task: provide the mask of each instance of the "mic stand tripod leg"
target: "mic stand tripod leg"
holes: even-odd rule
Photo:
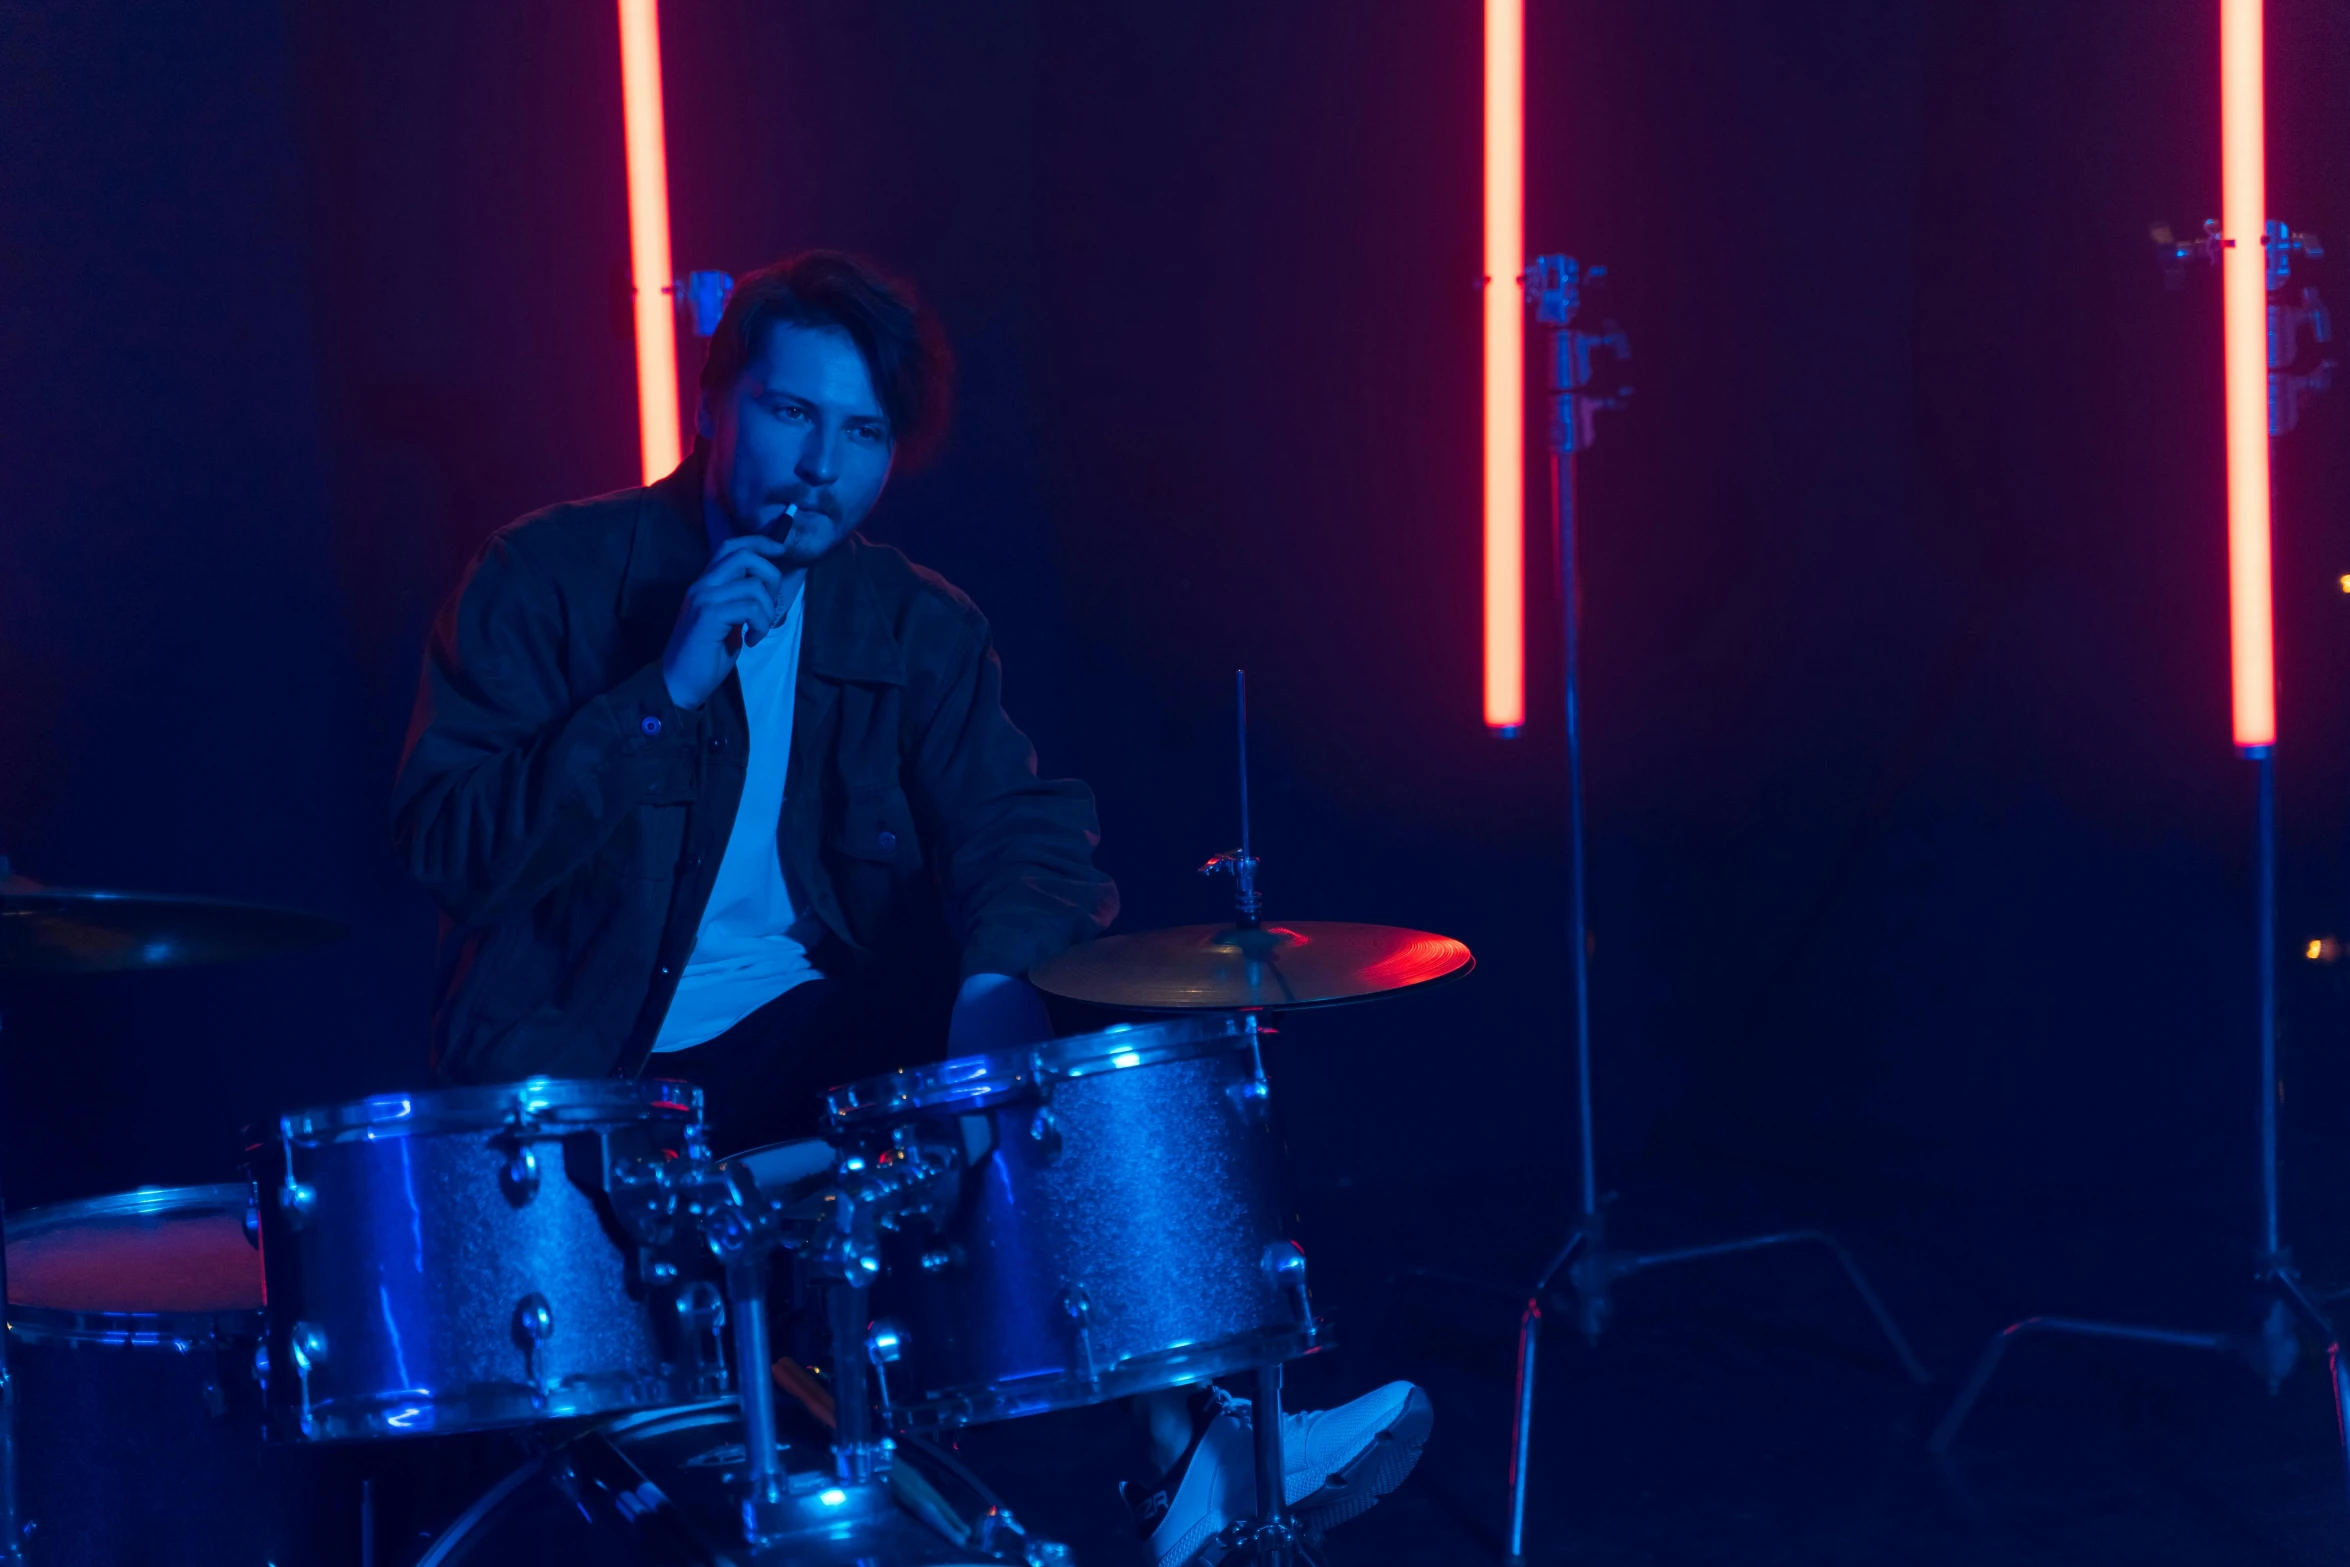
[[[2337,1433],[2345,1465],[2345,1483],[2350,1485],[2350,1366],[2345,1365],[2340,1334],[2305,1289],[2296,1269],[2285,1261],[2271,1273],[2269,1281],[2287,1308],[2324,1341],[2337,1418]]]
[[[1534,1409],[1538,1344],[1543,1315],[1540,1301],[1554,1280],[1584,1246],[1591,1232],[1580,1223],[1541,1273],[1527,1299],[1521,1319],[1516,1371],[1513,1442],[1508,1482],[1511,1500],[1506,1559],[1513,1565],[1522,1561],[1530,1441]]]

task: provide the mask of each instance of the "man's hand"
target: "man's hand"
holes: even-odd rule
[[[731,536],[720,544],[704,572],[689,586],[662,658],[663,675],[671,699],[680,707],[698,708],[731,672],[742,645],[756,643],[772,627],[799,587],[805,568],[787,569],[778,565],[785,545],[760,534]]]
[[[962,982],[951,1016],[947,1043],[949,1056],[980,1054],[1041,1042],[1052,1037],[1051,1024],[1038,991],[1017,976],[983,973],[970,976]]]

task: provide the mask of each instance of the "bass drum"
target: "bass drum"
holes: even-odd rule
[[[262,1271],[250,1231],[248,1187],[224,1185],[140,1190],[13,1213],[6,1219],[8,1358],[17,1386],[17,1457],[29,1562],[74,1567],[90,1563],[252,1567],[265,1559],[265,1483],[262,1468],[262,1404],[253,1368],[262,1322]]]
[[[1065,1548],[1025,1537],[1007,1512],[952,1462],[932,1452],[930,1464],[911,1462],[903,1450],[887,1482],[847,1487],[835,1481],[826,1432],[795,1403],[778,1399],[779,1447],[794,1504],[794,1525],[784,1536],[756,1552],[743,1546],[733,1485],[746,1453],[739,1405],[725,1400],[625,1416],[574,1437],[501,1479],[429,1548],[417,1567],[1006,1567],[1070,1567]]]

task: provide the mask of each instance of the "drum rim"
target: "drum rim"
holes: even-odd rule
[[[13,1245],[84,1219],[144,1216],[219,1207],[242,1213],[253,1205],[253,1187],[241,1182],[186,1186],[142,1186],[126,1191],[47,1204],[5,1215],[4,1243]]]
[[[207,1341],[230,1343],[258,1338],[263,1312],[261,1306],[189,1311],[88,1310],[27,1302],[7,1302],[4,1311],[9,1332],[17,1341],[180,1348]],[[127,1191],[42,1205],[5,1216],[4,1243],[11,1246],[88,1220],[159,1215],[194,1216],[214,1209],[241,1218],[252,1209],[253,1189],[245,1183],[220,1183],[196,1186],[143,1186]]]
[[[231,1308],[213,1311],[138,1312],[134,1311],[87,1311],[17,1303],[7,1307],[7,1329],[12,1343],[32,1344],[47,1343],[134,1348],[170,1348],[181,1353],[206,1342],[230,1351],[259,1342],[265,1330],[265,1311],[260,1308]]]
[[[1054,1039],[1026,1049],[963,1057],[837,1086],[826,1094],[827,1120],[836,1129],[882,1120],[908,1112],[950,1106],[972,1110],[1050,1083],[1191,1059],[1239,1047],[1254,1038],[1245,1014],[1222,1013],[1116,1024],[1102,1030]]]
[[[518,1115],[536,1129],[587,1126],[614,1120],[671,1119],[699,1122],[704,1114],[702,1090],[683,1080],[651,1077],[558,1078],[535,1075],[520,1081],[383,1094],[290,1112],[278,1118],[281,1139],[299,1145],[378,1140],[447,1131],[492,1130],[515,1123]]]

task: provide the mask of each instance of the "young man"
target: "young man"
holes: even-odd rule
[[[813,1132],[822,1088],[896,1067],[1042,1039],[1050,1029],[1025,970],[1110,923],[1118,895],[1090,858],[1098,833],[1092,794],[1081,782],[1039,778],[1033,749],[1001,709],[999,665],[984,617],[948,583],[856,533],[898,462],[917,459],[944,430],[949,359],[939,330],[906,289],[849,255],[812,251],[740,278],[704,363],[694,455],[655,486],[548,509],[493,535],[435,626],[392,810],[407,866],[445,910],[441,988],[432,1028],[435,1070],[458,1083],[650,1071],[702,1084],[721,1152]],[[1194,1561],[1254,1496],[1243,1418],[1217,1398],[1173,1395],[1148,1405],[1159,1480],[1130,1491],[1163,1567]],[[1427,1433],[1426,1397],[1399,1383],[1338,1410],[1290,1416],[1290,1491],[1310,1525],[1352,1516],[1403,1479]]]

